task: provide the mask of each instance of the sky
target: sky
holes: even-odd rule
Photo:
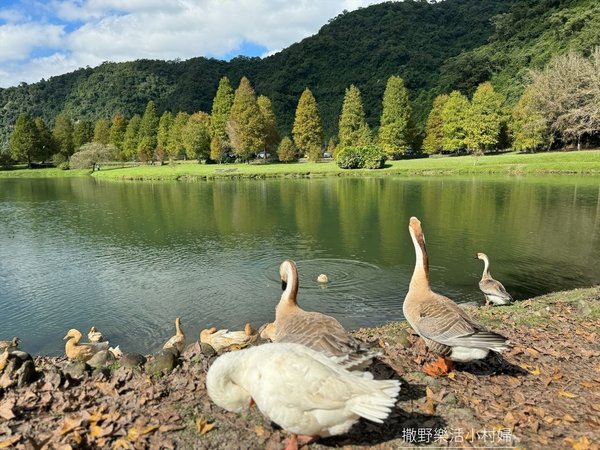
[[[380,0],[0,0],[0,88],[15,86],[23,82],[32,83],[84,67],[95,67],[106,61],[119,62],[145,58],[166,60],[185,59],[202,56],[228,60],[238,55],[265,57],[317,32],[329,20],[345,10],[350,11],[384,1]]]

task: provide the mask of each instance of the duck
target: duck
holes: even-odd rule
[[[273,342],[284,342],[301,344],[323,353],[350,369],[360,370],[369,366],[375,357],[381,356],[381,352],[370,349],[349,335],[340,322],[333,317],[318,312],[306,311],[300,308],[297,303],[297,293],[299,285],[297,266],[293,260],[287,259],[280,266],[280,274],[283,292],[276,308],[275,320],[272,327],[268,331]]]
[[[425,243],[425,239],[419,219],[411,216],[409,223],[409,231],[415,249],[416,261],[408,292],[404,300],[403,309],[404,316],[416,333],[422,337],[430,351],[439,355],[438,362],[433,366],[427,366],[423,368],[428,374],[432,371],[437,372],[436,367],[441,368],[440,375],[446,373],[451,370],[453,361],[466,362],[485,358],[490,351],[501,353],[510,347],[508,339],[497,333],[489,330],[474,321],[453,301],[447,297],[432,291],[429,284],[429,261]]]
[[[226,329],[217,330],[216,326],[209,329],[202,330],[200,334],[200,343],[208,343],[217,352],[221,350],[233,347],[242,348],[256,341],[259,335],[260,334],[251,327],[250,323],[246,323],[243,331],[230,331]]]
[[[484,253],[478,252],[476,258],[484,261],[484,268],[481,280],[479,282],[479,287],[486,299],[486,306],[491,304],[496,305],[506,305],[512,303],[513,299],[502,284],[491,276],[489,270],[490,265],[488,256]]]
[[[83,334],[76,329],[70,329],[63,339],[67,341],[65,345],[65,353],[70,360],[74,360],[86,362],[90,359],[97,353],[102,350],[107,350],[109,346],[109,342],[93,343],[79,343]]]
[[[317,281],[320,283],[328,283],[329,280],[327,275],[325,274],[321,274],[317,277]]]
[[[8,348],[5,348],[3,352],[0,355],[0,373],[5,369],[8,363],[9,356],[10,354],[8,350]]]
[[[322,353],[297,343],[269,343],[234,352],[226,353],[217,358],[208,370],[206,384],[208,395],[215,404],[229,411],[240,412],[253,403],[267,418],[292,434],[291,439],[295,439],[297,434],[315,437],[323,437],[344,434],[362,417],[377,423],[383,423],[395,406],[400,387],[399,380],[374,380],[371,373],[349,371]]]
[[[0,341],[0,351],[5,351],[10,352],[17,349],[20,343],[20,337],[15,337],[14,336],[12,340],[4,340]]]
[[[259,336],[263,339],[264,339],[272,341],[275,333],[275,325],[273,321],[269,323],[264,324],[259,328],[258,332]]]
[[[88,340],[93,343],[96,342],[102,342],[104,339],[102,333],[97,330],[95,326],[92,326],[89,331],[88,334]]]
[[[172,348],[176,350],[180,354],[182,353],[185,347],[185,339],[186,341],[185,335],[181,327],[181,321],[178,316],[175,321],[176,334],[173,336],[163,345],[163,349],[167,349]]]

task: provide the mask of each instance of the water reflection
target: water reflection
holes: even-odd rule
[[[271,319],[281,291],[278,276],[278,264],[287,257],[297,260],[300,273],[299,303],[305,307],[336,315],[345,326],[353,328],[402,318],[401,307],[414,264],[413,248],[407,230],[408,218],[414,214],[422,220],[431,260],[431,281],[434,288],[458,301],[483,301],[477,285],[483,267],[474,254],[482,250],[490,256],[492,273],[518,299],[557,290],[600,283],[599,255],[600,217],[600,194],[596,180],[586,177],[503,177],[499,178],[344,178],[219,181],[190,183],[109,183],[90,178],[23,180],[0,179],[0,339],[20,335],[27,351],[47,353],[61,353],[63,333],[73,326],[86,332],[92,324],[122,348],[147,352],[157,349],[172,333],[173,317],[180,315],[188,337],[195,338],[202,327],[213,326],[239,328],[248,320],[256,326]],[[331,279],[324,290],[316,280],[319,273],[326,273]]]

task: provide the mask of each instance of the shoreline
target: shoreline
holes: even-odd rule
[[[592,287],[552,293],[519,302],[510,306],[488,308],[465,306],[466,312],[487,327],[508,336],[514,347],[500,358],[459,366],[447,378],[432,378],[422,372],[422,364],[431,357],[405,322],[391,322],[378,327],[362,328],[352,332],[358,338],[380,346],[387,354],[370,369],[376,378],[401,379],[402,387],[397,407],[383,426],[361,420],[348,434],[323,440],[309,445],[310,450],[334,447],[380,449],[429,446],[462,442],[475,445],[541,448],[546,446],[590,448],[597,435],[594,431],[600,423],[600,285]],[[213,404],[206,394],[204,386],[206,372],[215,356],[204,346],[191,342],[172,371],[149,365],[146,371],[125,368],[118,361],[100,369],[78,372],[66,370],[66,357],[34,357],[38,379],[23,387],[7,386],[5,374],[0,377],[0,443],[22,449],[41,444],[96,448],[224,448],[282,448],[286,433],[273,427],[256,408],[237,414],[226,412]],[[416,441],[418,436],[429,436],[427,441]]]

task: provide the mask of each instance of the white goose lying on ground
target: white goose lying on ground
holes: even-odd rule
[[[415,217],[411,217],[409,225],[409,231],[414,245],[416,256],[416,263],[408,292],[403,305],[403,314],[412,327],[425,341],[429,350],[452,361],[466,362],[485,358],[490,350],[500,352],[509,348],[508,340],[501,335],[488,330],[475,322],[454,302],[448,298],[432,291],[429,285],[429,265],[424,236],[421,227],[421,222]],[[445,361],[447,366],[451,365],[449,361]]]
[[[361,417],[380,423],[388,416],[395,404],[400,388],[399,380],[373,380],[371,374],[348,371],[321,353],[302,345],[290,343],[270,343],[221,355],[209,369],[206,380],[207,391],[211,399],[219,406],[230,411],[239,412],[248,407],[252,398],[262,413],[272,421],[291,433],[322,437],[343,434]]]
[[[486,305],[492,304],[497,305],[504,305],[512,303],[513,299],[502,284],[491,276],[489,269],[490,265],[488,256],[483,253],[477,253],[477,258],[484,261],[484,268],[482,277],[479,283],[479,287],[486,299]]]
[[[175,322],[176,330],[176,334],[169,339],[163,346],[163,350],[164,349],[174,348],[178,353],[182,353],[185,347],[185,343],[186,339],[185,335],[181,327],[181,322],[179,317],[177,317]]]
[[[276,318],[272,325],[267,327],[269,337],[275,342],[284,342],[301,344],[332,357],[335,361],[349,369],[358,369],[367,367],[372,362],[373,358],[379,356],[380,352],[369,349],[349,335],[342,325],[333,317],[317,312],[307,312],[299,307],[296,300],[299,283],[297,268],[295,262],[291,260],[285,260],[280,266],[280,275],[284,291],[276,308]]]
[[[258,332],[253,329],[249,323],[246,323],[243,331],[230,331],[226,329],[219,330],[215,327],[201,331],[200,336],[200,342],[207,343],[212,346],[215,351],[219,351],[233,346],[244,347],[257,340],[258,336]]]

